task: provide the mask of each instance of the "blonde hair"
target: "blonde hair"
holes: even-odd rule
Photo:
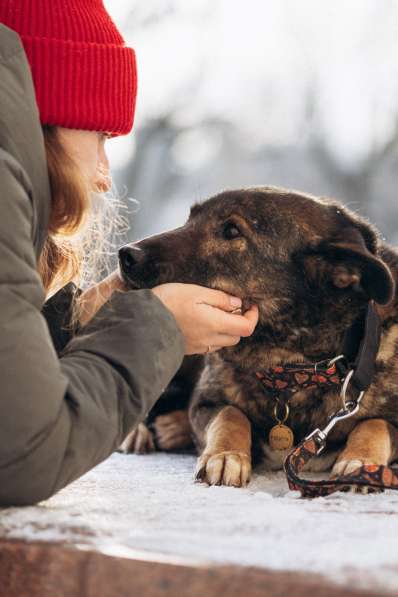
[[[41,254],[38,267],[47,296],[51,295],[71,281],[82,288],[94,283],[109,271],[109,262],[115,243],[116,236],[122,233],[125,221],[119,214],[121,203],[112,196],[106,195],[99,189],[92,189],[89,182],[82,174],[78,164],[71,158],[59,140],[57,127],[44,125],[43,129],[51,193],[51,208],[48,229],[48,236]]]

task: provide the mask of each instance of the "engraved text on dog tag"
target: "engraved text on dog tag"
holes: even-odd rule
[[[269,444],[272,450],[287,450],[292,448],[294,443],[294,435],[292,430],[287,426],[281,423],[277,423],[270,431],[268,438]]]

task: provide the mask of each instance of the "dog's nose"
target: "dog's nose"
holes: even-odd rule
[[[119,258],[120,264],[124,272],[128,272],[130,270],[142,260],[143,256],[143,252],[140,248],[133,246],[124,246],[119,251]]]

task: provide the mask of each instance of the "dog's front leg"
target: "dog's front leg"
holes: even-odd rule
[[[251,471],[251,425],[244,413],[234,406],[226,406],[217,412],[207,425],[205,436],[205,447],[198,461],[195,479],[206,482],[210,485],[225,485],[239,487],[244,486],[249,482]]]
[[[368,419],[358,423],[350,434],[348,438],[346,446],[339,456],[332,470],[332,476],[339,476],[352,473],[356,469],[363,465],[369,464],[382,465],[387,465],[398,457],[398,429],[383,419]]]

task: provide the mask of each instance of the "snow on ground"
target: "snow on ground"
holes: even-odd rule
[[[105,462],[51,499],[35,507],[0,510],[0,536],[33,540],[65,541],[95,546],[115,555],[128,555],[141,550],[150,558],[158,558],[158,554],[203,562],[245,564],[280,570],[294,570],[321,574],[335,581],[356,586],[388,589],[396,593],[398,586],[398,492],[389,491],[382,494],[365,495],[341,493],[311,501],[300,499],[296,493],[289,492],[283,473],[267,473],[257,470],[247,489],[211,487],[193,483],[192,478],[195,461],[194,456],[159,454],[140,456],[115,454]]]

